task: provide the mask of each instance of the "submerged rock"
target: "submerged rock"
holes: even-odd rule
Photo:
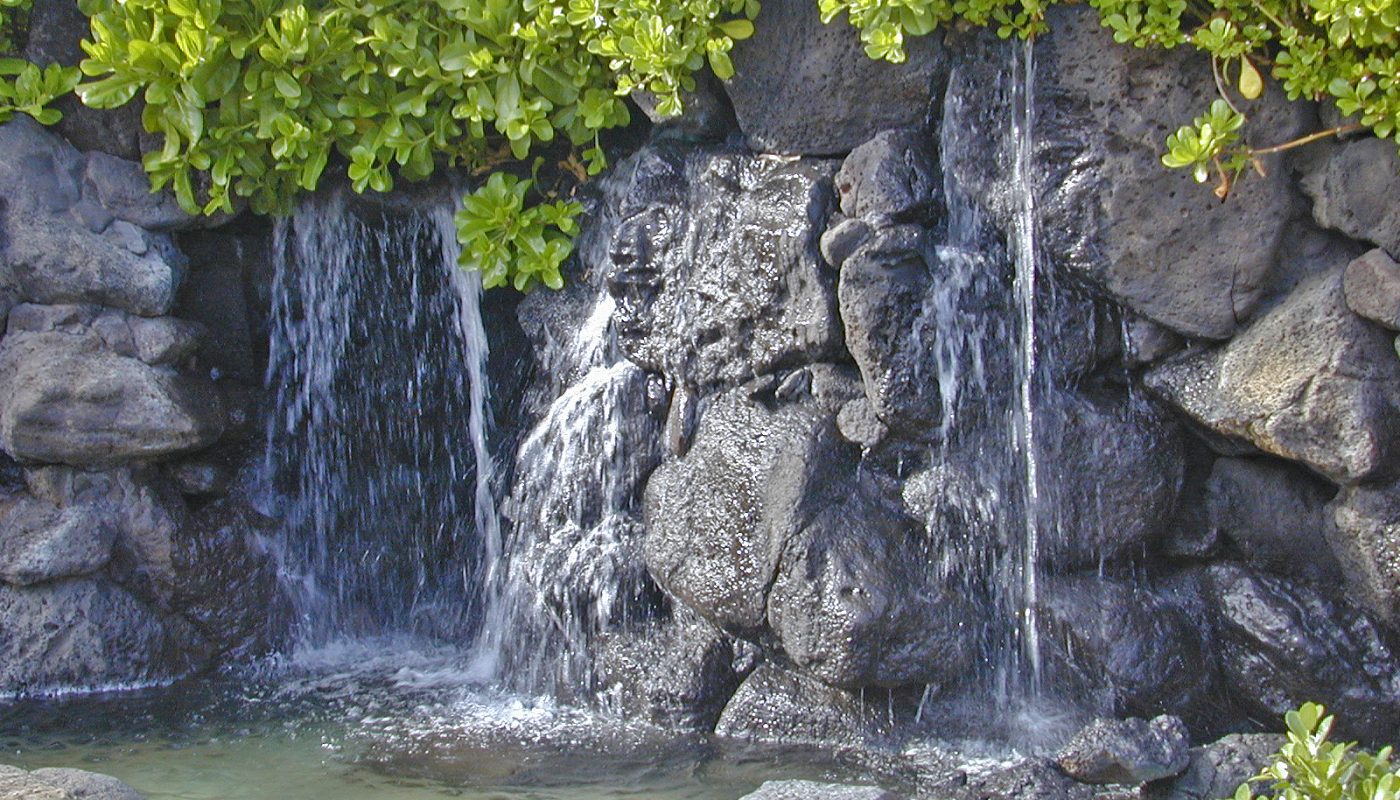
[[[1135,785],[1172,777],[1184,771],[1189,763],[1187,729],[1179,718],[1163,715],[1149,721],[1141,718],[1096,720],[1075,735],[1056,757],[1057,764],[1070,776],[1084,783]]]
[[[1342,270],[1335,270],[1301,285],[1291,296],[1221,348],[1182,355],[1149,371],[1145,383],[1210,431],[1249,442],[1265,452],[1301,462],[1338,483],[1351,484],[1393,473],[1400,450],[1400,365],[1387,332],[1356,316],[1344,303]]]
[[[936,95],[947,72],[940,34],[905,38],[907,62],[897,65],[868,58],[857,30],[848,24],[844,15],[823,25],[817,6],[806,0],[771,0],[764,6],[753,37],[736,43],[731,54],[736,74],[724,84],[749,147],[760,152],[791,154],[826,155],[846,153],[881,130],[919,123],[927,117],[931,98]]]

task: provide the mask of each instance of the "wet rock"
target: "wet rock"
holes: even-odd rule
[[[1120,579],[1091,576],[1051,577],[1044,582],[1038,607],[1046,685],[1101,714],[1149,716],[1168,712],[1190,716],[1204,708],[1217,680],[1198,594],[1190,584],[1153,587]]]
[[[1224,537],[1252,564],[1280,575],[1303,577],[1333,585],[1341,577],[1338,565],[1326,545],[1324,507],[1333,493],[1329,486],[1294,466],[1265,459],[1220,458],[1215,462],[1205,488],[1205,505],[1208,524],[1216,534]]]
[[[108,521],[93,509],[84,507],[60,509],[54,505],[32,497],[23,495],[12,501],[0,504],[0,581],[17,586],[27,586],[63,578],[87,575],[98,571],[110,561],[115,534]]]
[[[838,413],[837,422],[839,431],[844,438],[867,449],[873,448],[883,440],[888,432],[888,428],[880,421],[868,399],[861,397],[846,403]]]
[[[1162,170],[1159,158],[1164,138],[1206,108],[1216,96],[1208,57],[1180,48],[1165,53],[1118,46],[1090,7],[1065,5],[1048,11],[1049,34],[1036,38],[1033,159],[1041,248],[1056,265],[1095,285],[1140,314],[1187,336],[1221,339],[1231,336],[1257,305],[1271,275],[1280,238],[1290,224],[1296,202],[1289,175],[1277,155],[1267,165],[1269,177],[1240,181],[1224,205],[1183,170]],[[947,117],[974,146],[945,148],[945,168],[1007,228],[1018,204],[1011,157],[1015,79],[1010,77],[1011,48],[982,33],[969,56],[959,60],[950,77]],[[1307,111],[1270,82],[1263,98],[1252,104],[1249,112],[1257,147],[1302,134],[1309,121]],[[1001,158],[987,158],[987,131],[1006,131]]]
[[[921,787],[920,796],[933,797],[949,800],[1022,800],[1026,798],[1041,800],[1106,800],[1099,789],[1073,780],[1051,762],[1043,759],[1025,759],[1009,765],[999,764],[978,769],[965,769],[949,777],[941,777]]]
[[[1400,489],[1393,485],[1344,488],[1328,508],[1330,519],[1324,530],[1345,578],[1348,598],[1364,607],[1393,629],[1400,629]]]
[[[853,150],[843,163],[835,178],[841,212],[848,218],[861,219],[874,226],[905,223],[932,224],[934,212],[942,200],[942,173],[933,152],[933,133],[923,126],[883,132]]]
[[[816,680],[764,664],[747,677],[726,706],[715,728],[716,735],[724,738],[788,745],[874,745],[886,740],[893,731],[883,710],[883,703],[864,704],[859,694],[829,687]]]
[[[1183,348],[1185,344],[1181,337],[1168,328],[1157,324],[1146,318],[1136,315],[1130,315],[1123,323],[1122,343],[1124,362],[1131,367],[1138,367],[1157,361]]]
[[[1056,762],[1069,776],[1084,783],[1136,785],[1176,776],[1188,767],[1188,733],[1180,718],[1163,715],[1149,721],[1140,718],[1096,720],[1079,732],[1056,756]]]
[[[21,300],[44,303],[96,303],[150,316],[168,313],[183,275],[184,259],[167,235],[149,232],[123,216],[149,223],[154,212],[139,206],[132,213],[124,206],[106,207],[100,192],[107,192],[107,203],[119,200],[110,168],[101,189],[85,180],[89,159],[22,114],[0,127],[0,150],[9,155],[0,166],[0,237],[0,276],[15,287]],[[140,170],[129,175],[134,181]],[[122,196],[137,193],[133,188]]]
[[[29,774],[33,778],[66,791],[76,800],[145,800],[146,797],[114,777],[84,770],[68,768],[40,768]]]
[[[276,562],[263,543],[278,533],[276,521],[259,517],[241,498],[225,498],[210,504],[192,514],[173,542],[172,564],[174,575],[171,603],[198,629],[216,653],[224,657],[243,658],[265,654],[282,641],[292,616],[279,583]]]
[[[1400,662],[1369,618],[1305,585],[1254,573],[1234,565],[1218,565],[1208,569],[1205,584],[1225,680],[1233,695],[1256,718],[1275,719],[1306,701],[1320,702],[1336,715],[1339,736],[1388,741],[1400,734]]]
[[[824,26],[816,6],[804,0],[774,0],[764,6],[753,37],[736,43],[731,55],[737,73],[724,84],[749,147],[759,152],[826,155],[846,153],[882,130],[923,122],[947,72],[940,34],[904,39],[908,60],[899,66],[868,58],[856,30],[841,17]]]
[[[198,351],[201,365],[218,372],[218,376],[261,386],[267,355],[267,308],[258,296],[258,285],[270,281],[271,276],[264,274],[272,260],[269,238],[264,232],[235,234],[215,231],[182,234],[179,243],[190,259],[190,270],[178,293],[176,315],[198,320],[207,329]]]
[[[0,445],[18,461],[103,466],[138,459],[158,457],[205,448],[219,438],[225,423],[220,399],[207,379],[182,374],[164,363],[190,350],[194,341],[186,324],[174,319],[145,320],[89,307],[50,307],[20,306],[11,313],[10,332],[0,344]]]
[[[1385,139],[1364,138],[1330,147],[1329,155],[1302,179],[1302,188],[1313,199],[1313,216],[1319,225],[1338,230],[1352,237],[1378,245],[1395,258],[1400,258],[1400,210],[1392,200],[1400,193],[1400,162],[1397,158],[1394,143]]]
[[[776,529],[783,516],[772,524],[785,543],[768,597],[768,619],[784,654],[793,667],[834,687],[855,688],[870,686],[894,687],[930,683],[949,684],[968,672],[974,659],[973,610],[959,594],[930,585],[916,522],[885,505],[863,484],[846,500],[803,511],[805,499],[791,498],[797,530]],[[780,472],[796,471],[800,465],[790,464]],[[814,487],[797,485],[805,495]]]
[[[848,371],[821,365],[816,368],[812,395],[790,403],[778,403],[767,381],[731,390],[715,397],[701,415],[693,443],[684,457],[666,461],[653,472],[647,484],[644,503],[646,526],[645,556],[648,569],[659,585],[723,630],[739,635],[754,635],[766,625],[768,593],[786,542],[770,533],[796,527],[798,509],[772,506],[774,490],[798,483],[813,490],[808,496],[800,488],[774,497],[818,509],[825,503],[838,502],[855,464],[853,448],[839,437],[834,420],[838,408],[860,390]]]
[[[1249,442],[1265,452],[1301,462],[1338,483],[1353,483],[1378,477],[1395,465],[1400,424],[1400,366],[1387,333],[1356,316],[1344,303],[1341,270],[1312,279],[1223,347],[1182,356],[1157,366],[1146,376],[1146,384],[1211,431]]]
[[[209,458],[196,457],[171,465],[166,469],[166,473],[175,487],[181,494],[189,496],[201,496],[220,495],[226,493],[234,480],[234,471],[229,465]]]
[[[766,159],[724,149],[685,149],[662,143],[643,150],[630,165],[629,191],[622,194],[608,245],[607,283],[618,305],[614,320],[625,355],[646,370],[665,374],[670,384],[695,386],[701,393],[801,364],[836,359],[843,350],[832,275],[823,266],[817,243],[834,203],[830,181],[837,165],[831,161]]]
[[[1345,270],[1343,282],[1344,293],[1347,304],[1354,312],[1392,330],[1400,330],[1400,266],[1382,250],[1376,249],[1368,252],[1350,263]]]
[[[692,612],[680,606],[674,619],[651,623],[644,632],[624,631],[604,637],[599,661],[602,671],[601,683],[604,692],[619,699],[629,717],[641,717],[666,727],[707,732],[713,730],[725,705],[738,687],[741,677],[735,666],[735,642]]]
[[[804,780],[782,780],[780,781],[766,781],[757,790],[743,796],[740,800],[898,800],[900,796],[876,786],[863,786],[823,783]]]
[[[1180,427],[1153,405],[1118,393],[1060,393],[1036,415],[1042,429],[1040,456],[1044,464],[1074,465],[1072,474],[1062,475],[1046,491],[1054,494],[1051,504],[1057,517],[1056,534],[1044,541],[1044,561],[1066,571],[1142,557],[1165,530],[1175,512],[1184,477],[1184,457]]]
[[[181,677],[203,661],[203,644],[198,634],[177,618],[162,618],[122,588],[100,579],[74,579],[25,588],[0,587],[0,693],[40,694],[65,688],[93,688],[120,684],[145,683]]]
[[[1208,745],[1189,750],[1189,765],[1178,778],[1148,787],[1146,795],[1149,800],[1217,800],[1234,796],[1237,787],[1256,774],[1271,761],[1273,755],[1285,741],[1284,736],[1269,734],[1232,734]]]

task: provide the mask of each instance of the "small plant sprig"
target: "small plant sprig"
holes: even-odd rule
[[[62,118],[61,112],[49,106],[53,101],[70,92],[81,78],[77,68],[54,65],[44,68],[7,54],[18,56],[33,0],[0,0],[0,123],[6,122],[16,113],[23,113],[46,125],[52,125]]]
[[[1397,800],[1400,796],[1400,779],[1391,762],[1392,748],[1388,746],[1373,754],[1359,749],[1355,743],[1337,743],[1329,741],[1334,721],[1333,716],[1326,716],[1324,706],[1306,702],[1299,709],[1286,713],[1287,740],[1270,763],[1236,790],[1232,800],[1254,800],[1258,798],[1275,798],[1279,800]],[[1250,784],[1260,785],[1258,794]]]
[[[582,211],[581,204],[571,201],[546,202],[527,207],[527,198],[534,186],[534,179],[522,179],[504,172],[495,172],[477,189],[467,194],[455,218],[458,242],[462,244],[461,265],[481,272],[484,288],[511,285],[518,291],[527,292],[541,284],[557,290],[564,284],[559,268],[573,250],[573,237],[578,231],[577,217]]]

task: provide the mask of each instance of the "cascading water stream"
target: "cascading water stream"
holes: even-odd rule
[[[291,217],[277,222],[268,381],[274,395],[265,471],[274,494],[281,497],[285,522],[282,571],[297,614],[299,642],[314,645],[339,637],[390,633],[461,634],[473,614],[478,552],[490,562],[500,553],[489,439],[488,347],[481,314],[480,278],[459,269],[449,203],[441,200],[427,212],[350,202],[344,190],[306,200]]]

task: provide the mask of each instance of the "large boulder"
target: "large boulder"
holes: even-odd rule
[[[1214,464],[1205,485],[1205,514],[1211,534],[1226,541],[1251,564],[1280,575],[1302,577],[1333,584],[1340,576],[1338,565],[1326,545],[1325,534],[1327,530],[1324,508],[1334,491],[1327,484],[1293,465],[1268,459],[1220,458]]]
[[[1185,47],[1166,52],[1119,46],[1092,7],[1064,5],[1048,10],[1049,33],[1036,39],[1032,146],[1033,178],[1041,248],[1051,260],[1148,318],[1189,336],[1222,339],[1231,336],[1266,291],[1281,236],[1291,223],[1296,202],[1288,173],[1276,155],[1267,161],[1268,176],[1249,175],[1237,183],[1228,203],[1222,204],[1184,170],[1164,170],[1159,159],[1166,136],[1204,111],[1217,95],[1208,58]],[[1015,184],[1011,120],[1021,87],[1006,76],[1013,58],[1009,47],[982,34],[951,72],[944,124],[956,127],[943,158],[958,183],[1008,229],[1024,188]],[[1308,112],[1271,83],[1262,99],[1250,104],[1248,140],[1257,145],[1285,140],[1304,131]],[[1002,157],[990,159],[1001,131]]]
[[[867,706],[860,693],[833,688],[811,678],[764,663],[746,678],[727,704],[715,728],[715,735],[724,738],[779,745],[868,746],[888,741],[896,731],[882,704],[878,711],[874,705]]]
[[[1222,347],[1190,353],[1162,364],[1147,373],[1146,384],[1211,431],[1248,442],[1266,452],[1303,463],[1336,482],[1348,484],[1377,478],[1394,470],[1400,450],[1400,367],[1387,332],[1355,315],[1345,304],[1340,268],[1302,284],[1292,295]]]
[[[843,15],[823,25],[817,5],[807,0],[772,0],[764,5],[752,38],[736,43],[731,54],[736,74],[724,84],[750,149],[771,153],[821,155],[844,154],[882,130],[923,122],[947,72],[940,34],[906,38],[907,62],[896,65],[868,58],[857,33]]]
[[[1400,192],[1400,163],[1394,141],[1376,138],[1364,138],[1336,145],[1305,174],[1301,185],[1313,201],[1313,217],[1320,225],[1338,230],[1354,238],[1373,243],[1386,250],[1393,258],[1400,258],[1400,208],[1392,201]]]
[[[1345,577],[1348,597],[1371,612],[1393,629],[1400,630],[1400,487],[1392,485],[1350,487],[1342,490],[1328,508],[1330,518],[1324,530]]]
[[[678,606],[671,619],[653,621],[636,629],[625,629],[603,635],[599,649],[600,685],[603,693],[619,699],[627,716],[644,718],[666,727],[707,732],[713,729],[725,705],[738,686],[742,676],[736,668],[736,649],[734,640],[720,632],[684,606]]]
[[[22,114],[0,127],[0,151],[7,154],[0,167],[0,279],[16,288],[20,299],[40,303],[97,303],[148,316],[169,313],[185,267],[183,258],[168,235],[149,231],[146,227],[178,227],[190,221],[188,215],[149,193],[138,165],[103,155],[85,156]]]
[[[823,265],[817,242],[834,205],[831,181],[837,163],[817,160],[781,161],[723,149],[687,149],[660,143],[642,151],[631,164],[609,243],[608,287],[618,304],[614,319],[624,353],[645,370],[664,373],[672,385],[682,384],[707,390],[805,363],[834,359],[843,349],[832,274]]]
[[[1206,622],[1199,610],[1200,601],[1193,585],[1179,583],[1156,587],[1127,580],[1086,575],[1052,577],[1044,581],[1037,604],[1037,619],[1041,632],[1041,650],[1046,684],[1100,714],[1150,716],[1169,712],[1190,717],[1207,707],[1216,682]]]
[[[810,371],[810,392],[783,403],[776,397],[773,380],[760,380],[714,397],[700,417],[693,443],[683,457],[666,461],[653,472],[646,486],[644,505],[646,524],[645,558],[650,573],[659,585],[723,630],[742,636],[754,636],[766,627],[768,595],[787,541],[774,534],[797,534],[801,522],[825,506],[838,503],[846,493],[855,464],[855,449],[840,438],[834,420],[840,405],[858,393],[860,387],[847,370],[820,365]]]
[[[39,694],[65,689],[88,689],[163,681],[182,676],[203,663],[205,647],[198,633],[178,618],[161,616],[123,589],[102,579],[79,578],[23,588],[0,586],[0,694]]]
[[[1336,716],[1340,736],[1392,742],[1400,732],[1400,660],[1388,645],[1382,631],[1363,613],[1334,601],[1307,585],[1253,572],[1234,565],[1223,564],[1208,568],[1205,584],[1223,674],[1233,697],[1256,719],[1276,719],[1305,701],[1321,702]]]
[[[208,378],[181,373],[174,367],[198,342],[185,323],[170,318],[144,319],[92,306],[20,306],[11,313],[9,333],[0,344],[0,447],[22,462],[101,466],[198,450],[211,444],[221,436],[225,422],[220,400]]]

